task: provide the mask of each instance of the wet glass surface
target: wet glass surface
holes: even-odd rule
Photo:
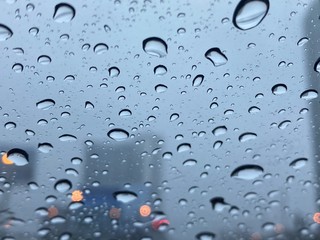
[[[0,22],[0,126],[0,240],[23,239],[111,239],[155,240],[268,239],[320,239],[319,146],[320,14],[320,2],[316,0],[278,1],[274,0],[200,1],[177,0],[89,1],[44,1],[2,0]]]

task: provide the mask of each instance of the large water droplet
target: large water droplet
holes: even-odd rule
[[[310,100],[318,97],[318,93],[317,91],[313,89],[311,89],[304,91],[300,96],[300,98],[306,100]]]
[[[116,141],[122,141],[126,140],[129,136],[129,133],[126,131],[122,129],[116,128],[117,129],[110,130],[107,135],[112,139]]]
[[[242,30],[247,30],[255,27],[259,25],[264,18],[268,12],[269,8],[269,1],[267,0],[241,0],[237,6],[234,12],[233,19],[233,24],[238,28]]]
[[[144,51],[150,55],[160,57],[165,57],[167,54],[167,45],[165,41],[160,38],[156,37],[152,37],[144,40],[142,44],[143,48]]]
[[[13,65],[12,68],[16,73],[21,73],[23,70],[23,65],[19,63],[17,63]]]
[[[227,63],[228,59],[221,51],[219,48],[211,48],[205,53],[205,57],[212,62],[215,67],[221,66]]]
[[[36,105],[38,109],[47,110],[49,109],[55,105],[55,101],[51,99],[46,99],[41,101],[37,103],[36,104]]]
[[[244,133],[239,136],[239,140],[240,142],[244,142],[255,139],[257,136],[257,134],[249,132],[245,133]]]
[[[217,141],[213,144],[213,148],[216,150],[220,148],[223,144],[223,142],[221,141]]]
[[[67,142],[65,141],[71,142],[75,141],[78,139],[74,136],[69,134],[63,134],[65,135],[61,135],[59,138],[61,142],[62,141]]]
[[[215,136],[219,136],[225,134],[227,132],[227,128],[224,126],[218,126],[220,127],[216,127],[212,132]]]
[[[286,93],[287,89],[287,86],[284,84],[276,84],[278,85],[274,85],[272,88],[272,93],[275,95],[280,95]]]
[[[70,181],[66,179],[61,179],[63,180],[59,180],[55,185],[54,188],[59,192],[64,193],[71,189],[72,187],[72,185]]]
[[[95,53],[99,55],[100,54],[106,53],[107,52],[109,48],[108,45],[107,45],[103,43],[100,43],[96,45],[95,46],[93,49]]]
[[[115,198],[116,198],[118,202],[119,201],[123,203],[128,203],[136,199],[137,199],[137,194],[136,194],[133,192],[126,191],[122,191],[120,192],[116,192],[113,194]]]
[[[21,149],[15,148],[8,151],[5,157],[10,161],[14,163],[15,165],[19,166],[23,166],[28,164],[29,162],[28,154],[23,150]],[[3,155],[2,160],[4,157]]]
[[[284,120],[286,121],[282,121],[278,126],[279,129],[284,129],[288,127],[291,123],[291,121],[289,120]]]
[[[245,180],[251,180],[256,178],[260,176],[263,172],[264,171],[263,168],[258,165],[244,165],[237,168],[231,173],[231,177],[232,177]]]
[[[110,69],[109,67],[108,73],[109,71],[109,76],[112,77],[118,77],[120,73],[120,70],[116,67],[111,67]]]
[[[119,112],[119,116],[124,117],[128,117],[132,115],[132,112],[128,109],[124,109]]]
[[[43,153],[49,153],[53,148],[53,146],[49,143],[39,143],[38,146],[38,150]]]
[[[307,158],[298,158],[291,162],[289,166],[295,169],[297,169],[301,168],[305,166],[308,160]]]
[[[201,75],[197,75],[193,80],[192,85],[194,87],[199,87],[202,83],[204,79],[204,76],[200,74]]]
[[[318,58],[314,65],[314,71],[318,72],[319,74],[320,72],[320,58]]]
[[[166,92],[168,87],[167,86],[162,84],[159,84],[155,86],[155,90],[157,93],[161,93]]]
[[[60,3],[55,6],[53,17],[54,21],[59,22],[57,23],[61,23],[70,22],[75,16],[75,12],[76,14],[74,7],[71,6],[71,5],[64,3]]]
[[[297,43],[297,46],[301,47],[302,46],[308,42],[309,40],[309,38],[305,37],[301,38]]]
[[[10,28],[9,28],[6,26],[2,24],[0,24],[0,41],[4,41],[12,37],[13,33]]]
[[[197,164],[197,161],[194,159],[187,159],[189,160],[185,160],[183,163],[183,166],[193,166]]]
[[[12,122],[8,122],[6,123],[5,123],[4,127],[8,130],[14,130],[12,129],[16,128],[16,123]]]

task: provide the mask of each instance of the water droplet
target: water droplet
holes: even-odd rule
[[[47,65],[51,62],[51,58],[49,56],[45,55],[40,55],[42,56],[39,56],[37,60],[38,62],[39,63],[43,65]]]
[[[170,117],[170,121],[174,121],[178,119],[179,118],[179,114],[175,113],[173,113]]]
[[[259,25],[264,18],[268,12],[269,8],[269,1],[267,0],[241,0],[237,6],[234,12],[233,19],[233,24],[238,28],[242,30],[247,30],[255,27]]]
[[[0,24],[0,41],[4,41],[12,37],[13,33],[10,28],[9,28],[6,26],[2,24]]]
[[[291,121],[290,120],[286,120],[282,122],[281,122],[278,127],[280,129],[284,129],[288,127],[290,125]]]
[[[107,52],[109,48],[108,45],[107,45],[103,43],[100,43],[96,45],[95,46],[93,49],[95,53],[99,55],[100,54],[106,53]]]
[[[242,165],[234,170],[231,174],[231,178],[232,177],[245,180],[251,180],[256,178],[263,174],[263,168],[258,165]]]
[[[94,105],[89,101],[86,101],[85,104],[85,109],[91,110],[94,109]]]
[[[75,165],[78,165],[82,163],[82,159],[77,157],[75,157],[71,159],[71,163]]]
[[[259,108],[255,106],[251,107],[250,107],[248,111],[250,113],[256,113],[260,112],[260,108]]]
[[[55,189],[56,190],[61,193],[65,193],[66,192],[72,188],[72,185],[70,181],[66,179],[62,179],[58,181],[57,181],[54,187]]]
[[[16,148],[9,150],[6,155],[7,159],[12,162],[16,165],[19,166],[23,166],[28,164],[29,163],[29,159],[28,155],[24,150]],[[4,158],[3,156],[2,158]]]
[[[112,77],[118,77],[120,73],[120,70],[116,67],[111,67],[110,69],[109,67],[108,73],[109,71],[109,76]]]
[[[142,44],[143,48],[144,51],[148,54],[154,56],[161,57],[165,57],[167,54],[167,45],[165,41],[160,38],[155,37],[151,37],[144,40]]]
[[[191,144],[187,143],[182,143],[184,144],[180,144],[177,148],[177,150],[180,154],[182,152],[189,151],[191,148]]]
[[[158,93],[162,93],[166,91],[167,91],[167,86],[162,84],[159,84],[155,86],[155,91]]]
[[[16,128],[16,124],[13,122],[8,122],[4,125],[7,130],[11,130],[15,128]]]
[[[212,62],[215,67],[221,66],[227,63],[228,59],[221,51],[219,48],[211,48],[205,53],[205,57]]]
[[[304,91],[300,96],[300,98],[306,100],[310,100],[318,97],[318,92],[316,90],[311,89]]]
[[[214,233],[210,232],[200,232],[202,233],[198,233],[196,236],[197,240],[211,240],[215,239],[215,235],[216,236]]]
[[[51,108],[55,105],[55,101],[51,99],[46,99],[41,101],[37,103],[36,102],[36,106],[38,109],[47,110]]]
[[[23,55],[24,54],[24,50],[21,48],[13,48],[13,52],[18,55]]]
[[[305,166],[308,160],[307,158],[298,158],[291,162],[289,166],[295,169],[299,169]]]
[[[314,65],[314,71],[318,72],[319,74],[320,72],[320,58],[318,58]]]
[[[183,163],[183,166],[193,166],[197,164],[197,161],[194,159],[187,159],[189,160],[185,160]]]
[[[111,29],[108,25],[104,25],[104,30],[107,32],[111,31]]]
[[[69,134],[63,134],[65,135],[61,135],[59,138],[60,141],[67,142],[65,141],[71,142],[75,141],[78,139],[74,136]]]
[[[159,65],[155,67],[154,70],[154,74],[158,76],[161,76],[166,74],[167,73],[167,69],[166,67],[162,65]]]
[[[223,144],[223,142],[221,141],[217,141],[213,144],[213,148],[216,150],[220,148]]]
[[[302,38],[297,42],[297,46],[301,47],[302,46],[308,42],[309,40],[309,38],[308,37],[304,37]]]
[[[204,76],[200,74],[201,75],[197,75],[193,80],[192,85],[194,87],[199,87],[202,83],[204,79]]]
[[[112,139],[116,141],[122,141],[126,140],[129,136],[129,133],[126,131],[122,129],[116,128],[117,129],[110,130],[107,135]]]
[[[53,148],[53,146],[49,143],[39,143],[38,146],[38,150],[43,153],[49,153]]]
[[[124,109],[119,112],[119,116],[124,117],[128,117],[132,115],[132,112],[128,109]]]
[[[23,70],[23,65],[19,63],[17,63],[13,65],[12,68],[16,73],[21,73]]]
[[[224,126],[218,126],[220,127],[216,127],[212,132],[215,136],[219,136],[225,134],[227,132],[227,128]]]
[[[54,21],[59,23],[63,23],[70,22],[75,16],[76,11],[75,10],[71,5],[64,3],[60,3],[55,6],[53,17]]]
[[[34,27],[33,27],[29,29],[29,33],[33,36],[36,36],[38,34],[39,30],[38,28]]]
[[[133,192],[126,191],[122,191],[120,192],[116,192],[112,195],[116,198],[116,200],[121,202],[124,203],[128,203],[135,200],[136,198],[137,200],[137,195]]]
[[[75,77],[72,75],[68,75],[63,79],[66,81],[67,81],[71,82],[75,80]]]
[[[257,136],[257,134],[249,132],[245,133],[244,133],[239,136],[239,141],[242,142],[246,142],[250,140],[254,140]]]
[[[280,95],[286,93],[287,89],[287,86],[284,84],[277,84],[273,86],[272,89],[271,88],[273,94],[276,95]]]
[[[35,132],[29,129],[26,129],[25,132],[28,136],[34,136],[35,134]]]
[[[65,170],[65,173],[69,175],[78,176],[79,174],[76,170],[72,168],[69,168]]]
[[[215,197],[210,200],[210,202],[214,211],[221,212],[225,209],[223,208],[230,208],[230,205],[225,202],[224,199],[225,198],[219,197]]]

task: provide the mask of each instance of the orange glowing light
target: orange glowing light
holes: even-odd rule
[[[51,207],[49,207],[48,210],[48,214],[49,218],[52,218],[58,215],[59,212],[57,208],[53,206]]]
[[[262,239],[260,234],[256,232],[252,234],[250,240],[261,240]]]
[[[9,159],[8,160],[7,154],[6,152],[3,156],[2,154],[2,160],[3,164],[10,165],[14,164],[14,162]]]
[[[147,217],[151,214],[151,210],[150,206],[146,205],[143,205],[141,206],[139,211],[141,216],[143,217]]]
[[[82,193],[83,195],[82,191],[78,190],[76,190],[72,192],[72,198],[71,196],[72,201],[77,202],[81,201],[82,199],[83,201],[83,197]]]
[[[318,212],[314,214],[313,218],[314,222],[318,223],[319,225],[320,223],[320,212]]]

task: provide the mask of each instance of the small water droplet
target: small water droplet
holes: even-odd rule
[[[85,104],[85,109],[91,110],[94,109],[94,105],[89,101],[86,101]]]
[[[142,44],[143,48],[144,51],[148,54],[154,56],[161,57],[165,57],[167,54],[167,45],[165,41],[160,38],[156,37],[152,37],[144,40]]]
[[[53,17],[54,21],[59,23],[63,23],[70,22],[75,16],[75,14],[76,12],[74,7],[66,3],[60,3],[55,6]]]
[[[300,98],[306,100],[310,100],[318,97],[318,93],[317,91],[313,89],[308,89],[310,90],[307,90],[302,93],[301,92]]]
[[[128,203],[134,201],[136,198],[137,200],[137,194],[136,194],[133,192],[126,191],[123,191],[119,192],[115,192],[113,195],[117,201],[119,201],[123,203]]]
[[[166,92],[168,87],[167,86],[162,84],[159,84],[155,86],[155,90],[157,93],[161,93]]]
[[[287,86],[284,84],[277,84],[273,86],[272,89],[271,88],[273,94],[275,95],[279,95],[283,94],[287,92]]]
[[[23,65],[19,63],[17,63],[13,65],[12,68],[16,73],[21,73],[23,70]]]
[[[51,108],[55,105],[55,101],[51,99],[46,99],[41,101],[37,103],[36,102],[36,106],[38,109],[47,110]]]
[[[225,134],[227,132],[227,128],[224,126],[218,126],[220,127],[216,127],[212,132],[215,136],[219,136]]]
[[[24,50],[21,48],[13,48],[13,52],[18,55],[23,55],[24,54]]]
[[[179,114],[175,113],[173,113],[170,117],[170,121],[174,121],[178,119],[179,118]]]
[[[2,24],[0,24],[0,41],[4,41],[12,37],[13,33],[10,28],[9,28],[6,26]]]
[[[258,165],[242,165],[234,170],[231,174],[231,178],[232,177],[245,180],[251,180],[256,178],[260,176],[264,172],[263,168]]]
[[[47,65],[51,62],[51,58],[49,56],[45,55],[40,55],[42,56],[39,56],[37,60],[38,62],[39,63],[43,65]]]
[[[223,65],[227,63],[228,59],[221,51],[219,48],[211,48],[205,53],[205,57],[212,62],[215,67],[218,67]]]
[[[299,169],[305,166],[308,160],[307,158],[298,158],[291,162],[289,166],[295,169]]]
[[[319,74],[320,72],[320,58],[318,58],[314,65],[314,71],[318,72]]]
[[[223,144],[223,142],[221,141],[217,141],[213,144],[213,148],[216,150],[220,148]]]
[[[201,75],[197,75],[193,80],[192,85],[194,87],[199,87],[202,83],[204,79],[204,76],[200,74]]]
[[[284,120],[286,121],[282,121],[279,125],[278,128],[280,129],[284,129],[288,127],[291,123],[291,121],[289,120]]]
[[[29,29],[29,33],[33,36],[36,36],[38,34],[39,30],[38,28],[34,27],[33,27]]]
[[[197,240],[211,240],[215,239],[215,235],[216,236],[214,233],[210,232],[200,232],[202,233],[198,233],[196,236]]]
[[[100,44],[95,45],[93,49],[94,52],[99,55],[107,52],[109,48],[108,45],[107,45],[103,43],[98,43]]]
[[[182,152],[189,151],[191,148],[191,144],[187,143],[182,143],[184,144],[180,144],[177,148],[177,150],[180,154]]]
[[[78,139],[74,136],[69,134],[64,134],[60,136],[59,135],[59,140],[65,142],[67,141],[70,142],[76,141]]]
[[[257,26],[260,24],[268,12],[269,8],[269,0],[241,0],[238,4],[234,12],[233,19],[233,24],[238,28],[242,30],[248,30]]]
[[[62,179],[58,181],[57,181],[54,187],[55,189],[56,190],[61,193],[65,193],[66,192],[72,188],[72,185],[70,181],[66,179]]]
[[[257,136],[257,134],[249,132],[245,133],[244,133],[239,136],[239,141],[242,142],[246,142],[252,140],[254,140]]]
[[[19,166],[23,166],[28,164],[29,162],[29,157],[27,153],[23,150],[21,149],[15,148],[10,150],[9,150],[6,155],[6,158],[10,161],[14,163],[15,165]],[[2,159],[4,158],[3,156]]]
[[[183,163],[183,166],[193,166],[197,164],[197,161],[194,159],[187,159],[189,160],[185,160]]]
[[[128,117],[132,115],[132,112],[128,109],[124,109],[119,112],[119,116],[124,117]]]
[[[129,136],[129,133],[126,131],[122,129],[118,128],[112,130],[110,130],[107,135],[112,139],[116,141],[122,141],[126,140]]]
[[[304,37],[302,38],[297,42],[297,46],[301,47],[302,46],[306,44],[309,40],[309,38],[308,37]]]
[[[155,67],[154,70],[154,74],[158,76],[161,76],[166,74],[167,72],[167,68],[163,65],[159,65]]]
[[[259,108],[255,106],[251,107],[250,107],[248,111],[250,113],[256,113],[260,112],[260,108]]]

